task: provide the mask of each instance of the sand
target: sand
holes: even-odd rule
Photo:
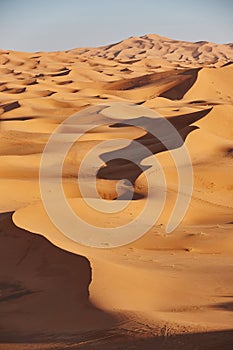
[[[132,37],[119,43],[97,48],[75,49],[63,52],[42,52],[30,53],[0,50],[0,57],[0,214],[0,267],[0,306],[1,312],[0,331],[0,349],[153,349],[157,346],[161,349],[231,349],[233,319],[232,315],[233,191],[232,179],[233,119],[233,55],[232,44],[219,45],[206,42],[181,42],[154,35],[147,35],[142,37]],[[80,217],[97,226],[111,228],[130,222],[143,209],[147,199],[147,186],[146,179],[148,159],[144,161],[144,171],[140,171],[128,162],[117,161],[109,162],[101,172],[96,186],[103,199],[116,199],[116,182],[125,177],[134,183],[134,198],[124,212],[109,214],[95,214],[85,203],[77,183],[77,172],[88,151],[103,141],[118,138],[137,140],[149,148],[162,165],[167,181],[167,195],[165,207],[157,221],[142,238],[125,246],[112,249],[91,248],[73,241],[57,229],[48,217],[41,199],[39,184],[39,170],[42,153],[51,134],[67,117],[88,107],[104,104],[108,107],[113,102],[121,102],[111,109],[107,125],[92,129],[73,145],[65,160],[63,170],[63,188],[70,206]],[[169,153],[160,142],[141,129],[116,123],[122,107],[129,103],[135,106],[144,106],[166,117],[178,131],[190,153],[194,176],[194,185],[190,206],[182,221],[173,233],[166,235],[165,228],[175,203],[178,185],[177,171]],[[61,132],[68,142],[73,134],[79,131],[80,125],[65,125]],[[81,122],[92,127],[96,122],[95,117],[89,115]],[[108,146],[102,149],[102,154],[109,153]],[[138,116],[132,112],[131,121]]]

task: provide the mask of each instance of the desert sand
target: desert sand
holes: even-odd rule
[[[97,48],[75,49],[67,51],[30,53],[0,50],[0,191],[0,263],[0,349],[212,349],[231,349],[233,335],[232,299],[233,243],[233,165],[232,161],[233,147],[233,44],[219,45],[202,41],[195,43],[176,41],[153,34],[140,37],[132,37],[119,43]],[[179,132],[191,156],[194,178],[193,194],[189,208],[181,223],[172,234],[166,234],[165,227],[176,200],[178,184],[177,171],[169,153],[160,142],[138,127],[125,125],[114,122],[115,115],[120,113],[116,106],[110,110],[111,123],[92,129],[71,147],[63,165],[63,186],[66,197],[74,212],[89,223],[108,228],[129,223],[143,208],[147,199],[146,170],[139,172],[128,162],[114,161],[101,170],[97,183],[98,192],[102,198],[111,201],[117,197],[116,188],[118,180],[128,178],[134,184],[134,198],[123,212],[105,215],[94,212],[86,205],[77,183],[77,173],[82,160],[91,149],[103,141],[118,138],[137,140],[148,147],[161,164],[167,180],[166,204],[158,220],[148,232],[138,240],[122,247],[107,249],[91,248],[77,243],[60,232],[50,220],[42,203],[39,184],[39,172],[42,153],[51,134],[59,124],[75,113],[100,104],[107,106],[113,102],[129,103],[135,106],[144,106],[166,117]],[[80,125],[64,128],[62,134],[68,142],[71,135],[79,131]],[[91,128],[96,121],[90,116],[82,121]]]

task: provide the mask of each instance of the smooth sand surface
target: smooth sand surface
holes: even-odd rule
[[[1,349],[62,349],[66,348],[101,349],[172,349],[230,349],[233,324],[232,310],[233,196],[233,86],[233,53],[232,44],[221,45],[205,42],[190,43],[173,40],[155,35],[133,37],[116,44],[98,48],[75,49],[63,52],[46,52],[29,53],[0,50],[0,210],[1,238],[0,297],[1,318],[0,325]],[[167,181],[166,205],[155,225],[140,239],[128,245],[113,249],[89,248],[71,240],[56,228],[47,215],[41,200],[39,184],[39,170],[42,153],[51,133],[70,115],[101,103],[110,106],[113,101],[147,107],[166,117],[179,132],[190,153],[194,175],[194,189],[189,209],[175,232],[166,235],[165,227],[176,201],[178,181],[177,171],[169,153],[160,142],[139,127],[122,125],[116,122],[118,116],[125,118],[120,106],[108,110],[109,123],[91,130],[71,147],[63,165],[63,188],[70,206],[83,220],[101,227],[115,227],[129,222],[139,214],[147,200],[146,166],[148,159],[144,161],[145,171],[140,171],[128,162],[118,160],[106,163],[106,167],[101,170],[97,183],[98,192],[103,199],[112,200],[117,196],[116,186],[119,179],[130,179],[134,185],[134,198],[124,211],[106,215],[93,212],[85,203],[77,183],[77,172],[88,151],[103,141],[118,138],[136,139],[149,148],[162,165]],[[71,135],[80,132],[80,125],[65,125],[61,133],[68,143]],[[83,125],[94,126],[96,115],[90,115],[82,120]],[[106,147],[101,150],[103,155],[115,150]],[[133,113],[126,117],[134,120],[139,116]]]

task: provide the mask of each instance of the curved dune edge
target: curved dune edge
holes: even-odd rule
[[[52,335],[67,334],[71,335],[77,332],[77,328],[81,332],[87,332],[90,328],[103,329],[115,324],[114,318],[109,314],[103,312],[92,305],[89,300],[89,287],[92,277],[90,263],[85,257],[65,251],[52,244],[42,236],[32,234],[15,226],[11,219],[11,213],[0,214],[0,228],[1,232],[0,239],[0,260],[1,312],[5,316],[0,320],[1,329],[0,333],[1,341],[21,342],[29,339],[37,341]]]
[[[231,45],[218,45],[204,42],[194,43],[180,42],[152,35],[139,38],[131,38],[120,43],[99,48],[76,49],[57,53],[24,53],[9,51],[0,51],[0,190],[0,213],[13,212],[13,220],[16,226],[33,233],[46,237],[54,245],[53,252],[60,248],[65,251],[86,257],[91,263],[92,281],[89,287],[90,296],[80,298],[87,320],[93,318],[84,304],[89,303],[99,308],[96,312],[96,323],[89,326],[90,330],[96,329],[96,324],[104,319],[102,327],[118,327],[125,319],[134,332],[142,328],[149,338],[151,326],[157,336],[167,327],[172,334],[232,329],[232,261],[233,246],[232,215],[232,184],[233,172],[232,163],[233,135],[232,128],[233,94],[232,87],[233,57]],[[194,174],[194,189],[191,203],[182,223],[173,234],[165,235],[164,229],[175,202],[177,189],[177,174],[170,156],[158,144],[154,151],[163,167],[168,185],[166,205],[158,221],[148,233],[136,242],[121,248],[100,250],[79,245],[57,230],[46,215],[41,200],[38,179],[41,155],[50,135],[57,126],[69,116],[90,106],[113,102],[131,103],[149,108],[167,117],[182,135],[191,156]],[[77,187],[76,176],[80,162],[87,151],[102,141],[122,137],[144,140],[153,146],[153,141],[140,129],[111,124],[93,130],[83,137],[82,142],[72,148],[65,162],[63,188],[74,210],[88,220],[93,220],[93,214],[86,210]],[[105,217],[97,217],[98,224],[111,226],[128,221],[142,209],[147,195],[147,186],[144,172],[135,178],[135,190],[138,197],[123,215],[115,216],[107,222]],[[134,172],[123,164],[115,163],[102,172],[103,178],[97,180],[98,192],[106,199],[116,198],[116,172],[133,177]],[[64,257],[60,261],[68,268],[73,264]],[[30,254],[28,264],[32,263],[35,254]],[[47,272],[47,265],[41,267],[42,274]],[[71,130],[67,127],[64,131],[68,138]],[[72,296],[70,307],[76,305]],[[59,331],[66,330],[61,322]],[[92,119],[83,121],[91,125]],[[15,230],[9,225],[10,233]],[[28,234],[20,230],[22,236]],[[41,240],[42,236],[32,236]],[[113,178],[105,179],[111,174]]]
[[[231,329],[231,315],[221,311],[217,304],[227,302],[218,290],[229,291],[230,284],[225,282],[230,276],[230,264],[232,249],[232,242],[231,227],[224,225],[214,225],[184,226],[175,233],[164,237],[159,226],[140,240],[127,246],[115,249],[100,250],[82,246],[66,237],[54,227],[41,204],[36,204],[19,210],[13,215],[13,220],[16,225],[24,227],[31,232],[44,235],[55,245],[73,253],[84,255],[91,261],[92,269],[92,282],[90,288],[90,300],[99,307],[107,311],[114,311],[116,318],[123,313],[133,313],[133,318],[138,321],[145,319],[154,326],[162,321],[169,322],[170,327],[189,327],[197,329]],[[216,287],[216,275],[222,288]],[[223,275],[219,280],[220,270]],[[75,206],[75,198],[71,204]],[[182,312],[182,322],[180,318],[180,312]],[[215,298],[212,294],[215,289]],[[229,268],[224,271],[227,265]],[[183,292],[185,287],[185,296]]]

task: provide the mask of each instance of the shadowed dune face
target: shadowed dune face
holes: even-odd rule
[[[198,76],[198,71],[199,73],[200,69],[191,69],[193,70],[189,70],[182,72],[182,74],[186,79],[179,84],[179,82],[176,86],[169,89],[160,95],[162,97],[164,97],[173,100],[179,100],[183,98],[186,93],[193,85],[196,81]]]
[[[134,185],[138,177],[146,170],[151,167],[141,165],[140,168],[137,164],[142,162],[144,158],[137,152],[135,152],[135,148],[133,143],[130,143],[127,147],[100,155],[100,158],[104,161],[109,157],[113,159],[105,162],[105,166],[99,169],[97,176],[99,179],[114,180],[118,180],[127,179]],[[200,111],[184,115],[180,115],[167,120],[176,128],[180,136],[179,143],[175,136],[171,134],[169,136],[169,130],[167,131],[167,135],[162,135],[169,140],[169,147],[167,147],[160,140],[147,131],[142,137],[140,137],[133,140],[144,146],[154,155],[164,151],[167,151],[181,147],[185,141],[186,137],[198,127],[189,125],[199,120],[208,114],[211,109]],[[131,120],[133,125],[137,125],[145,130],[150,129],[151,119],[146,117],[141,116],[139,118]],[[161,123],[160,118],[153,121],[153,127],[155,130],[159,128]],[[128,124],[121,123],[123,124],[112,124],[111,127],[119,128],[127,126]],[[123,158],[126,153],[130,159],[130,161]],[[126,121],[130,124],[130,120]]]
[[[11,220],[11,213],[0,215],[0,312],[1,316],[0,327],[0,341],[17,341],[24,338],[28,340],[30,336],[37,337],[52,334],[72,334],[86,330],[90,327],[97,328],[105,327],[113,324],[113,319],[108,315],[94,307],[89,300],[89,285],[91,281],[91,267],[87,258],[65,251],[53,245],[42,236],[32,234],[15,226]]]
[[[118,349],[151,350],[157,349],[164,350],[172,350],[176,349],[183,350],[192,350],[196,349],[201,350],[218,350],[222,349],[227,350],[232,350],[232,341],[233,331],[228,330],[224,331],[218,331],[188,334],[181,334],[173,335],[170,333],[170,329],[165,326],[156,337],[151,334],[148,336],[137,334],[131,329],[118,329],[109,331],[107,330],[91,333],[84,333],[78,337],[71,337],[68,339],[61,339],[46,341],[37,341],[32,338],[30,342],[14,343],[4,343],[0,344],[0,349],[3,350],[22,350],[51,350],[75,349],[88,350],[120,350]],[[140,327],[139,323],[136,327]]]

